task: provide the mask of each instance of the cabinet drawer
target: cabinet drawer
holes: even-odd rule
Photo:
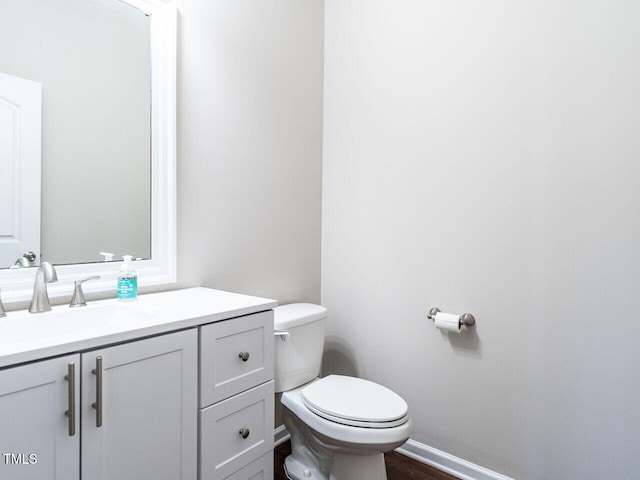
[[[205,407],[272,379],[273,375],[273,310],[268,311],[211,324],[200,327],[200,406]]]
[[[200,451],[199,480],[221,480],[238,471],[247,464],[256,460],[268,453],[272,453],[273,439],[274,382],[271,381],[200,411]]]
[[[225,479],[226,480],[274,480],[274,456],[272,452],[269,453],[248,465]]]

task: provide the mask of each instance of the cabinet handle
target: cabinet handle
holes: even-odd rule
[[[244,439],[248,438],[250,434],[250,430],[247,428],[241,428],[239,431],[239,435]]]
[[[75,394],[75,362],[69,362],[68,365],[68,373],[64,376],[68,383],[68,410],[64,412],[68,419],[68,436],[75,436],[76,415]]]
[[[250,353],[248,352],[240,352],[239,354],[239,358],[240,358],[245,362],[249,359],[250,355]]]
[[[102,373],[102,357],[98,356],[96,359],[96,368],[92,369],[92,373],[96,376],[96,402],[92,403],[92,407],[96,410],[96,427],[101,427],[102,425],[103,404],[102,389],[103,376]]]

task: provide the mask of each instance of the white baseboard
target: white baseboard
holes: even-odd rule
[[[472,463],[465,460],[429,446],[410,439],[395,451],[411,458],[434,467],[458,478],[464,480],[513,480],[511,478]]]
[[[400,447],[395,450],[398,452],[422,463],[427,464],[456,477],[462,480],[513,480],[511,478],[472,463],[437,449],[410,439]],[[274,430],[274,446],[278,446],[291,438],[283,424]]]

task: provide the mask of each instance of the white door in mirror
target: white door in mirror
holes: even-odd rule
[[[14,76],[0,73],[0,265],[13,265],[28,251],[40,252],[40,205],[41,149],[41,110],[42,88],[40,83]]]

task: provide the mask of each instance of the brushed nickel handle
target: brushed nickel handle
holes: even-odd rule
[[[98,356],[96,359],[96,368],[92,369],[92,373],[96,375],[96,402],[92,403],[92,407],[96,410],[96,427],[102,427],[103,405],[103,400],[102,389],[103,385],[102,362],[102,357]]]
[[[250,430],[247,428],[241,428],[239,431],[239,435],[244,439],[248,438],[250,434]]]
[[[68,419],[68,436],[75,436],[76,415],[75,394],[75,362],[69,362],[68,365],[68,373],[64,376],[68,383],[68,410],[64,412]]]
[[[248,352],[240,352],[239,354],[239,358],[241,358],[243,362],[249,361],[248,360],[250,356],[250,353]]]
[[[74,282],[74,290],[71,301],[68,307],[74,307],[85,306],[87,305],[85,296],[82,287],[83,283],[90,280],[102,278],[98,275],[94,275]]]

